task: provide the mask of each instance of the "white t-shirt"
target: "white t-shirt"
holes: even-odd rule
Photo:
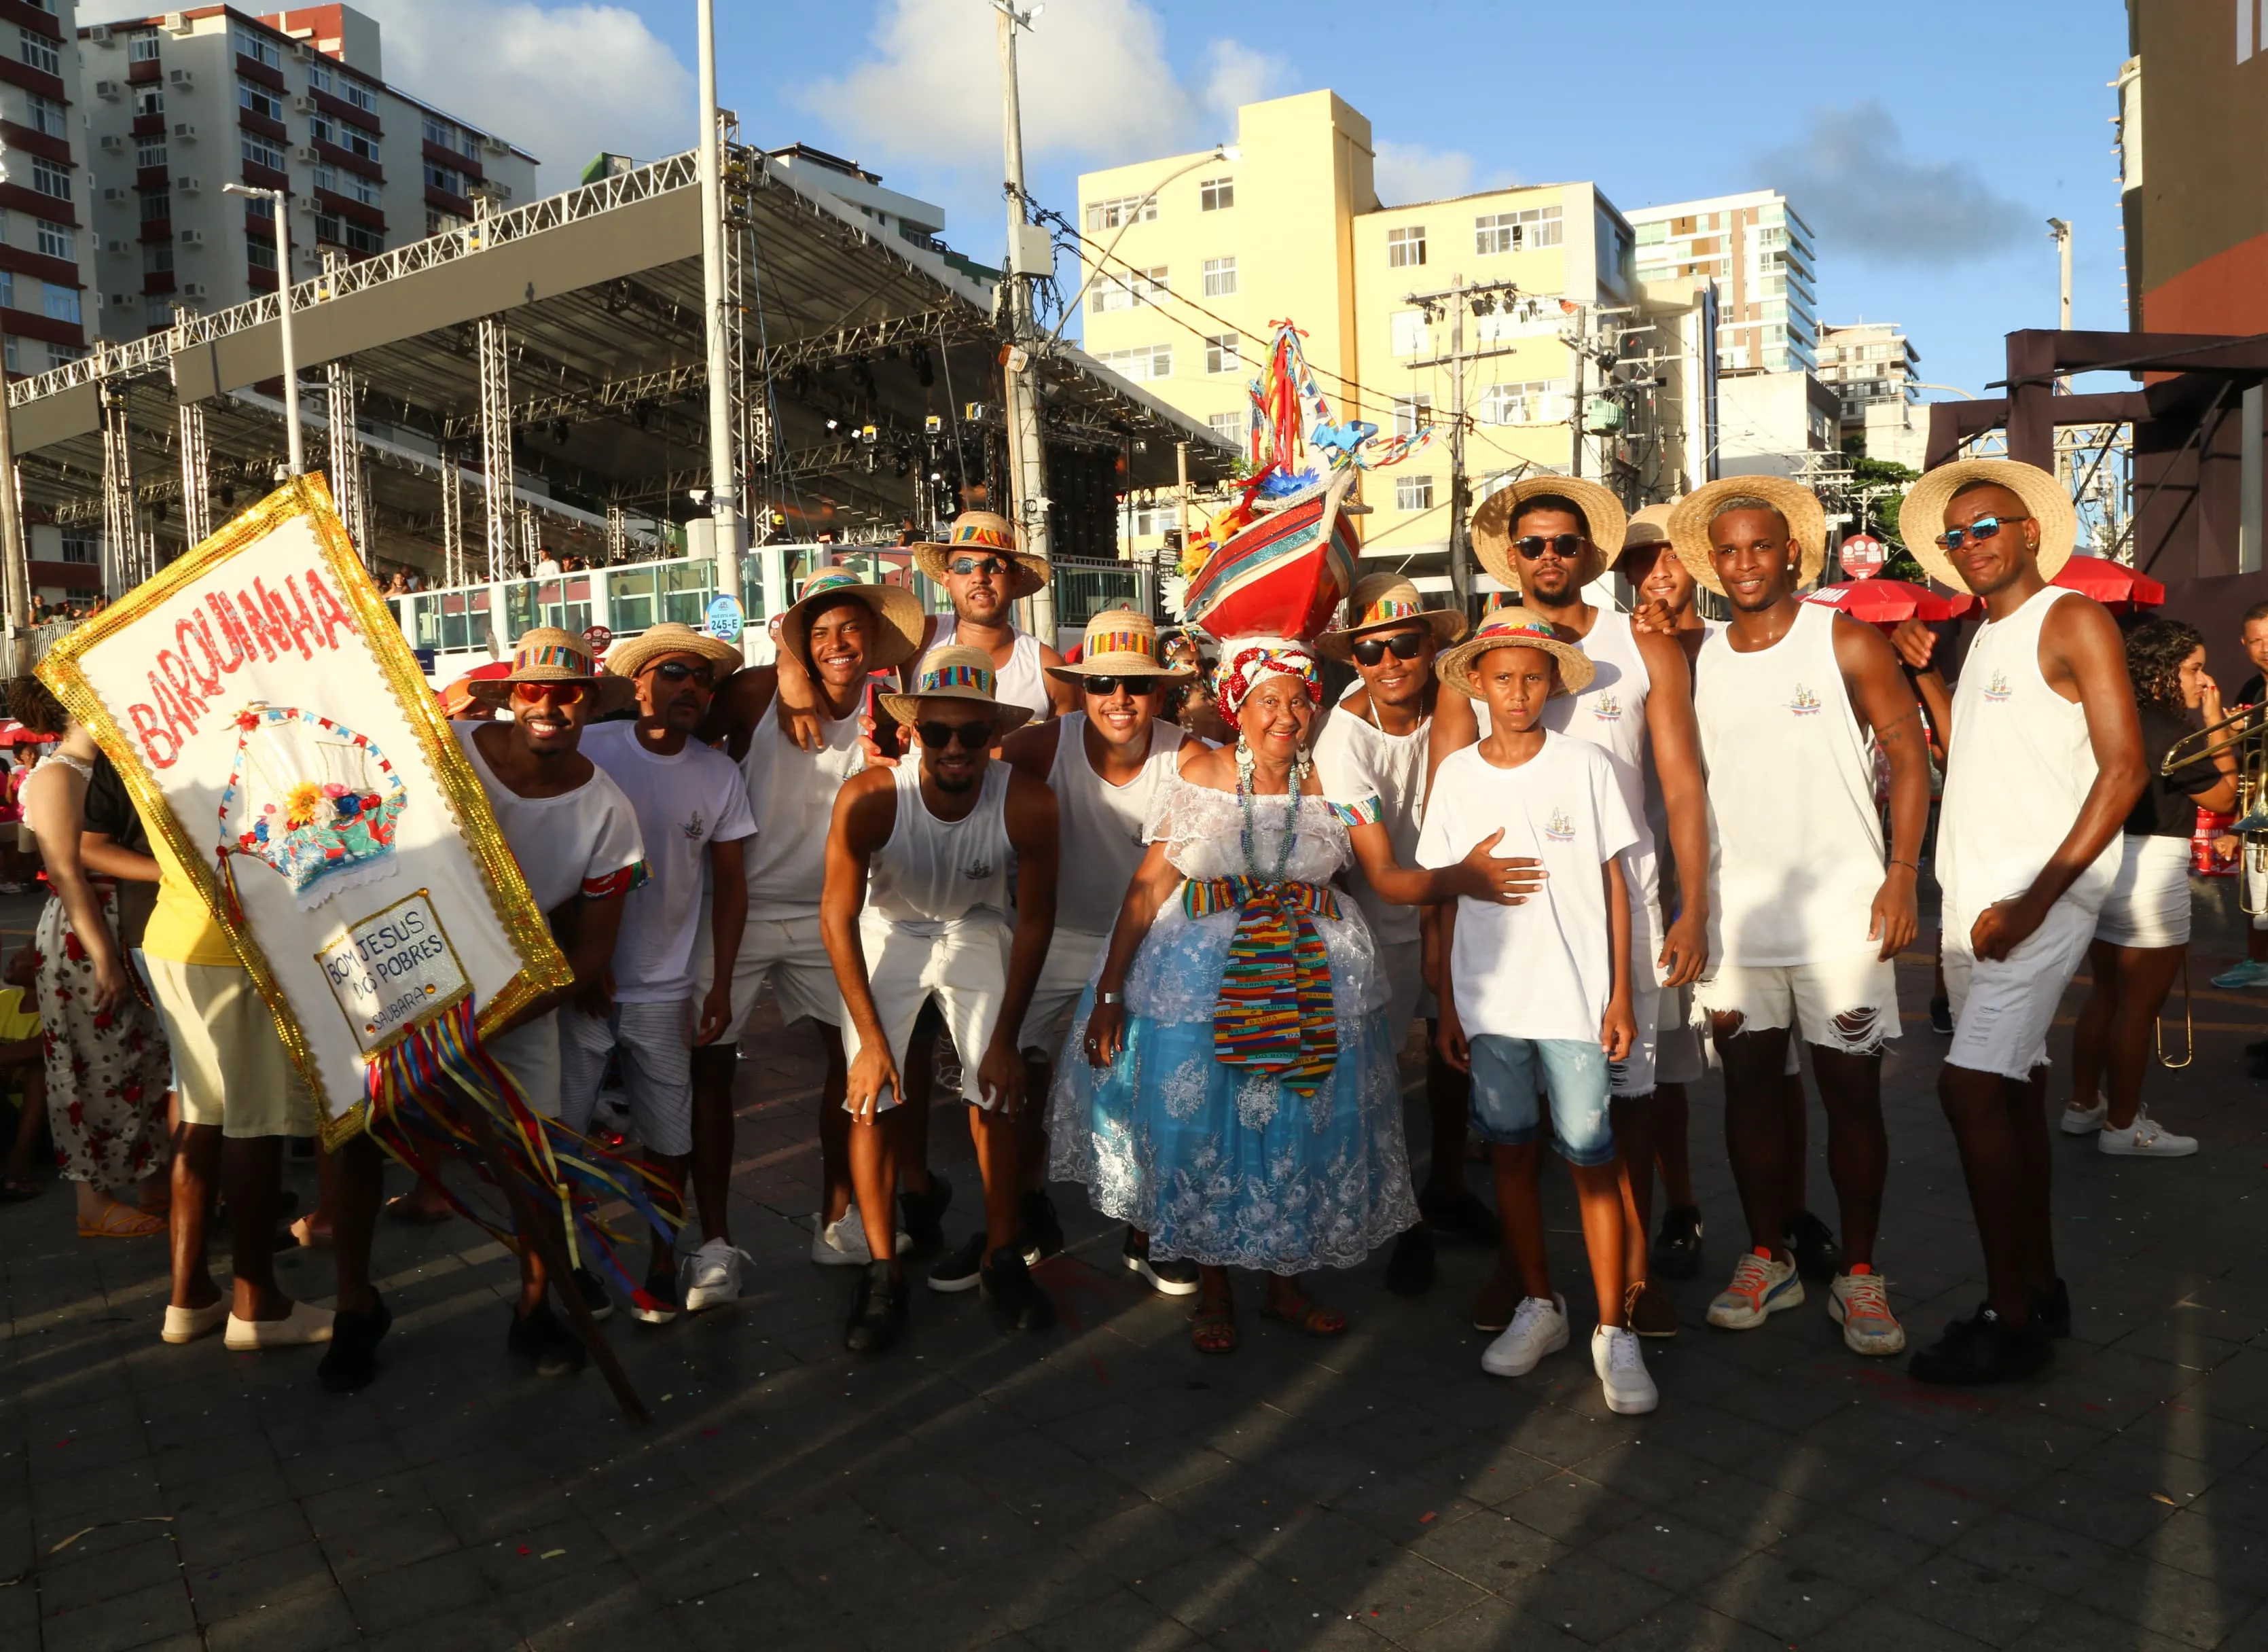
[[[1492,831],[1504,829],[1498,856],[1535,856],[1547,874],[1542,890],[1517,907],[1459,898],[1450,969],[1455,1004],[1465,1035],[1596,1041],[1612,991],[1612,955],[1607,899],[1600,868],[1636,843],[1639,836],[1610,757],[1600,747],[1548,731],[1543,749],[1521,766],[1500,770],[1489,763],[1476,745],[1451,754],[1437,771],[1417,846],[1417,864],[1428,869],[1453,866]]]
[[[1314,745],[1314,760],[1324,795],[1351,825],[1374,821],[1385,825],[1396,864],[1410,866],[1418,839],[1431,718],[1421,719],[1410,734],[1388,735],[1341,702],[1328,713]],[[1345,881],[1381,945],[1410,944],[1420,938],[1420,908],[1388,903],[1376,894],[1356,865],[1350,867]]]
[[[693,985],[692,954],[705,886],[709,844],[753,837],[755,827],[740,769],[725,755],[691,741],[675,756],[659,756],[640,744],[635,720],[598,724],[584,731],[580,749],[613,778],[631,801],[646,848],[650,877],[628,898],[612,965],[618,1002],[665,1002],[690,998]]]
[[[525,798],[509,789],[497,778],[475,742],[475,733],[490,723],[460,720],[451,725],[538,906],[548,917],[579,895],[599,897],[635,886],[643,875],[644,852],[637,815],[629,800],[603,768],[595,766],[588,782],[573,791],[552,797]]]

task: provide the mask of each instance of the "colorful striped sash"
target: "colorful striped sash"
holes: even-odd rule
[[[1340,916],[1335,893],[1328,887],[1302,881],[1267,884],[1248,876],[1187,881],[1183,888],[1183,910],[1193,919],[1233,910],[1240,914],[1214,1013],[1215,1058],[1226,1066],[1251,1067],[1273,1077],[1302,1097],[1311,1096],[1336,1066],[1338,1045],[1327,951],[1313,919]]]

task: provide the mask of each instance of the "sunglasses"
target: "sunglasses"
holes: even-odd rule
[[[1552,535],[1528,535],[1514,540],[1512,546],[1524,560],[1539,559],[1548,549],[1563,559],[1572,559],[1579,556],[1586,542],[1584,535],[1573,533],[1564,533]]]
[[[1965,527],[1951,527],[1936,537],[1935,544],[1948,550],[1956,550],[1970,539],[1980,543],[1994,538],[2005,526],[2020,521],[2035,520],[2028,516],[1984,516],[1977,519]]]
[[[1086,694],[1106,698],[1117,695],[1122,686],[1128,694],[1138,697],[1148,695],[1156,690],[1160,679],[1152,675],[1089,675],[1083,678],[1082,687]]]
[[[690,665],[680,660],[668,660],[651,667],[651,674],[668,682],[681,683],[691,679],[704,688],[710,686],[713,678],[711,669],[708,665]]]
[[[990,719],[957,725],[925,720],[917,723],[916,727],[924,746],[932,749],[941,750],[956,742],[965,750],[976,751],[989,749],[996,738],[994,725]]]
[[[588,685],[581,682],[522,682],[512,684],[512,699],[517,703],[531,705],[547,703],[560,706],[570,706],[581,704],[588,694]]]
[[[977,575],[1005,575],[1011,572],[1012,564],[1007,559],[996,556],[979,557],[963,556],[954,557],[947,564],[949,573],[961,576]]]
[[[1383,638],[1364,638],[1355,640],[1351,645],[1351,652],[1355,660],[1362,666],[1373,667],[1381,663],[1389,651],[1398,660],[1410,660],[1418,657],[1426,638],[1424,631],[1405,631]]]

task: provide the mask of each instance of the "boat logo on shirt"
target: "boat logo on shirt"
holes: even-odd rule
[[[2009,698],[2013,690],[2004,671],[1996,669],[1984,690],[1984,697],[1989,702],[1996,704],[2004,702]]]
[[[1555,807],[1544,831],[1545,836],[1553,842],[1565,843],[1572,842],[1575,834],[1574,824],[1564,809]]]
[[[1786,708],[1793,714],[1800,717],[1813,715],[1822,710],[1822,703],[1817,696],[1806,685],[1799,683]]]
[[[687,839],[697,842],[705,837],[709,824],[696,808],[689,820],[681,824],[680,830]]]
[[[987,859],[981,858],[962,870],[962,877],[973,881],[984,880],[993,875],[994,868]]]
[[[1615,722],[1620,719],[1623,711],[1618,697],[1611,693],[1601,693],[1594,698],[1593,706],[1594,719],[1602,722]]]

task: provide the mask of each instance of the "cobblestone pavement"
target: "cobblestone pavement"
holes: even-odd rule
[[[754,1259],[742,1306],[656,1331],[615,1319],[613,1338],[655,1414],[645,1427],[620,1422],[596,1374],[555,1384],[515,1375],[504,1355],[509,1258],[464,1226],[381,1231],[379,1268],[398,1317],[379,1382],[346,1399],[316,1388],[312,1350],[247,1356],[158,1343],[163,1262],[156,1244],[77,1241],[64,1189],[0,1213],[0,1646],[30,1648],[635,1647],[1123,1648],[2268,1648],[2268,1287],[2258,1273],[2264,1137],[2238,1048],[2263,1031],[2268,1000],[2201,991],[2197,1064],[2152,1078],[2158,1113],[2207,1145],[2186,1163],[2118,1162],[2058,1137],[2058,1238],[2077,1321],[2050,1375],[2008,1391],[1948,1394],[1847,1354],[1815,1300],[1746,1335],[1711,1331],[1701,1316],[1737,1250],[1714,1079],[1695,1095],[1695,1157],[1711,1233],[1703,1277],[1674,1288],[1684,1329],[1650,1352],[1663,1406],[1647,1419],[1609,1416],[1578,1346],[1517,1383],[1484,1376],[1464,1313],[1488,1258],[1449,1248],[1430,1298],[1404,1302],[1382,1290],[1383,1257],[1321,1285],[1356,1328],[1329,1344],[1244,1313],[1241,1351],[1208,1361],[1189,1350],[1182,1307],[1149,1296],[1116,1266],[1118,1235],[1059,1188],[1073,1248],[1042,1269],[1064,1323],[1036,1339],[997,1336],[978,1298],[917,1292],[909,1338],[885,1361],[854,1364],[838,1348],[851,1276],[807,1262],[818,1073],[806,1035],[765,1027],[742,1066],[735,1234]],[[1922,1341],[1980,1295],[1977,1255],[1950,1139],[1935,1105],[1926,962],[1902,970],[1906,1036],[1888,1078],[1894,1162],[1881,1250],[1896,1305]],[[1553,1172],[1555,1265],[1583,1326],[1590,1307],[1564,1178]],[[938,1151],[961,1188],[947,1236],[966,1232],[976,1199],[961,1126],[940,1116]],[[324,1299],[328,1256],[287,1257],[287,1287]],[[1833,1211],[1815,1110],[1813,1205]],[[2227,935],[2202,948],[2198,981],[2227,960]]]

